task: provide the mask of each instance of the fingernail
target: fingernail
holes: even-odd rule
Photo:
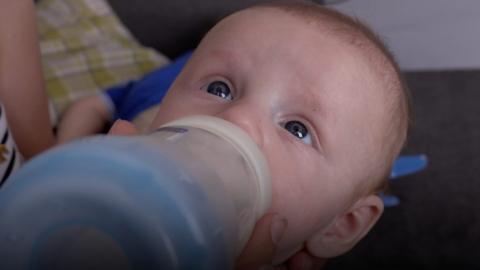
[[[271,265],[264,265],[259,268],[257,269],[260,270],[274,270],[274,267]]]
[[[279,215],[277,214],[273,216],[272,222],[270,230],[271,228],[271,236],[273,244],[277,245],[281,239],[284,233],[287,226],[287,220]]]

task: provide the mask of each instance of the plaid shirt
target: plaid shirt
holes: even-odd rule
[[[42,0],[37,5],[38,27],[44,75],[48,94],[52,101],[57,114],[61,114],[71,102],[86,95],[95,94],[104,89],[133,79],[137,79],[157,67],[168,63],[168,59],[164,56],[151,49],[146,48],[139,44],[121,23],[105,0]]]

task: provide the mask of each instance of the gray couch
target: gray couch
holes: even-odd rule
[[[416,124],[404,153],[409,154],[425,153],[429,158],[429,165],[426,170],[418,174],[402,178],[392,184],[392,192],[401,199],[401,205],[387,209],[379,223],[363,242],[346,255],[330,261],[327,269],[435,269],[447,267],[451,269],[480,269],[480,214],[480,104],[480,71],[445,71],[407,72],[406,76],[412,93]],[[186,50],[193,48],[204,33],[219,19],[232,11],[260,1],[250,0],[109,0],[113,8],[124,23],[143,44],[153,47],[169,56],[174,57]]]

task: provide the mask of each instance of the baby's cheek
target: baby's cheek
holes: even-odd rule
[[[312,203],[312,192],[304,189],[302,184],[298,183],[293,177],[282,178],[278,177],[274,179],[273,187],[272,206],[271,211],[279,214],[287,219],[288,223],[286,232],[279,244],[279,251],[282,253],[296,252],[314,231],[318,218],[319,206]]]
[[[287,228],[277,247],[277,251],[275,255],[275,261],[280,263],[284,261],[302,248],[304,244],[314,231],[315,223],[313,219],[309,219],[307,214],[309,211],[306,206],[302,206],[291,203],[285,200],[281,202],[273,202],[272,212],[276,212],[287,219]]]
[[[341,210],[343,206],[342,199],[343,197],[341,185],[335,176],[339,174],[326,164],[321,164],[319,161],[314,164],[308,163],[308,160],[290,159],[290,162],[285,162],[282,167],[277,167],[278,170],[272,172],[272,207],[271,211],[278,213],[286,218],[288,222],[287,230],[279,245],[279,257],[292,255],[310,238],[317,232],[326,228]]]

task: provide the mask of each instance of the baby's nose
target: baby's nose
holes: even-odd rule
[[[222,111],[215,115],[215,116],[223,119],[232,123],[236,125],[245,131],[258,146],[259,146],[261,150],[264,142],[263,136],[264,136],[263,124],[262,115],[257,115],[259,114],[247,106],[238,105],[236,106],[231,106],[227,109]]]

